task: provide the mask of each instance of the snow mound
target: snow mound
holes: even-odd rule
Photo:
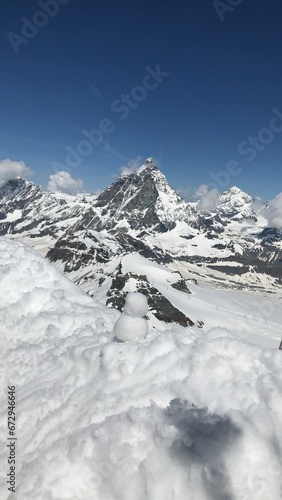
[[[105,331],[112,331],[112,323],[118,315],[117,311],[107,309],[103,306],[96,303],[68,279],[55,269],[50,263],[29,247],[18,241],[0,238],[0,276],[1,298],[1,319],[0,346],[15,346],[19,343],[28,342],[34,344],[44,341],[53,343],[60,339],[76,334],[80,336],[91,334],[97,338],[97,334]]]
[[[21,244],[0,238],[1,271],[0,286],[1,305],[0,322],[8,344],[3,342],[0,352],[1,404],[3,424],[0,428],[0,438],[3,445],[0,450],[0,482],[1,500],[9,500],[16,495],[7,491],[7,429],[4,423],[7,413],[7,385],[16,385],[17,440],[16,497],[22,500],[225,500],[277,500],[281,499],[282,427],[281,351],[262,349],[239,340],[222,327],[206,333],[192,328],[174,327],[169,331],[151,333],[140,341],[121,343],[113,342],[113,325],[119,314],[93,302],[34,252]]]

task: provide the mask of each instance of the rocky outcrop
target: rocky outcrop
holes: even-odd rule
[[[126,286],[130,280],[134,280],[136,285],[136,290],[146,296],[148,301],[149,310],[157,319],[166,323],[176,323],[184,327],[193,326],[194,322],[171,304],[169,300],[163,295],[153,286],[149,282],[145,275],[137,275],[133,273],[127,273],[124,275],[118,274],[113,278],[111,286],[107,294],[107,305],[114,307],[121,311],[122,311],[125,303],[125,298],[128,290]]]

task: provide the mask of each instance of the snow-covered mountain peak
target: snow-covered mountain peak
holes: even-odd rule
[[[154,170],[158,170],[158,166],[156,161],[151,157],[148,157],[145,161],[140,167],[135,164],[123,167],[121,171],[120,178],[135,176],[140,174],[145,170],[150,170],[148,171]]]
[[[147,171],[158,170],[158,166],[156,161],[151,157],[150,157],[145,160],[144,164],[137,169],[136,174],[139,175],[144,171],[147,170]]]
[[[235,205],[250,203],[254,201],[252,197],[250,195],[239,188],[235,186],[234,186],[229,189],[223,192],[219,199],[219,203],[222,204],[227,203],[231,203]]]
[[[219,199],[217,210],[220,213],[225,215],[229,217],[233,217],[238,215],[241,217],[251,217],[255,216],[255,211],[253,205],[255,200],[248,194],[235,186],[223,192]]]
[[[17,209],[21,209],[32,203],[40,198],[40,197],[47,196],[39,186],[35,186],[33,183],[22,178],[17,178],[9,181],[0,189],[0,210],[3,214],[7,214]]]
[[[33,183],[23,178],[19,177],[16,178],[8,181],[2,184],[0,184],[0,195],[1,197],[6,196],[11,194],[15,195],[17,191],[21,191],[32,187],[35,187]]]
[[[129,175],[119,177],[114,183],[98,196],[96,204],[97,208],[101,209],[101,216],[103,220],[103,226],[112,228],[118,222],[125,219],[132,229],[153,227],[159,230],[164,231],[175,226],[176,220],[184,220],[188,222],[189,216],[193,210],[181,198],[174,189],[170,187],[165,176],[157,167],[153,159],[148,158],[143,166],[138,171]]]

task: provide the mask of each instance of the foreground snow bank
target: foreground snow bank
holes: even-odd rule
[[[15,384],[17,403],[17,498],[24,500],[235,500],[277,500],[281,499],[282,437],[281,351],[264,350],[235,339],[227,330],[216,328],[205,334],[201,331],[179,327],[160,333],[151,333],[142,341],[115,343],[112,328],[119,314],[94,303],[34,252],[19,243],[0,239],[0,289],[1,299],[0,320],[3,334],[0,365],[1,383],[1,420],[0,479],[1,500],[9,499],[6,483],[7,464],[6,431],[7,402],[6,385]]]
[[[0,238],[0,267],[1,307],[1,326],[0,347],[3,347],[3,343],[11,347],[23,342],[39,343],[44,341],[53,343],[60,339],[73,334],[82,337],[89,334],[96,335],[104,331],[112,331],[112,322],[120,316],[116,311],[108,309],[101,305],[94,304],[92,299],[82,291],[67,278],[60,273],[36,252],[32,249],[17,241]]]

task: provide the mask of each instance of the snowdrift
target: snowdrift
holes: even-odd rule
[[[0,238],[1,409],[0,498],[4,500],[16,497],[7,488],[7,385],[16,385],[17,498],[23,500],[207,500],[277,500],[281,499],[282,441],[282,396],[281,379],[282,351],[259,348],[237,339],[226,329],[215,328],[206,333],[201,330],[176,327],[168,331],[150,332],[146,338],[139,341],[120,343],[114,341],[113,326],[120,314],[94,302],[35,252],[21,243]]]

